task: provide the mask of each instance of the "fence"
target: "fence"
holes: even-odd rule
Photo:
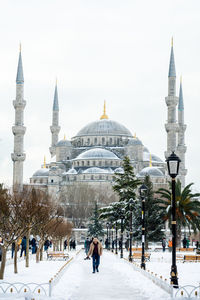
[[[74,258],[73,257],[67,261],[58,271],[49,281],[48,283],[40,283],[42,284],[34,283],[22,283],[18,282],[12,283],[6,282],[4,281],[0,282],[0,293],[11,293],[23,294],[24,296],[29,293],[31,294],[35,294],[47,296],[51,297],[53,288],[54,288],[61,278],[65,271],[67,266],[72,262]],[[82,249],[80,249],[76,254],[76,256],[80,253]]]

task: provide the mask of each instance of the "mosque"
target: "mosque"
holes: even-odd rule
[[[58,199],[63,195],[67,193],[70,187],[78,185],[89,185],[95,188],[112,188],[112,184],[116,172],[123,173],[122,163],[124,156],[128,156],[134,169],[136,176],[141,179],[147,174],[150,175],[155,190],[161,187],[167,187],[168,178],[165,161],[149,151],[147,147],[143,144],[141,139],[132,133],[123,125],[116,121],[110,119],[106,112],[106,104],[104,101],[104,106],[103,113],[99,120],[93,121],[85,126],[70,140],[65,139],[59,141],[59,133],[60,129],[59,116],[58,87],[56,82],[53,104],[51,132],[51,144],[49,150],[52,158],[50,162],[44,162],[40,169],[33,173],[30,179],[30,185],[41,189],[48,190],[48,194],[53,194]],[[172,40],[168,78],[168,95],[165,100],[167,107],[168,118],[165,127],[167,134],[167,148],[165,154],[166,159],[174,150],[181,160],[179,176],[183,187],[185,184],[185,178],[187,171],[185,168],[185,154],[186,150],[185,141],[184,106],[183,102],[182,81],[180,84],[179,97],[176,96],[176,75],[173,44]],[[26,103],[24,99],[24,81],[21,50],[20,49],[17,73],[16,84],[16,98],[13,102],[15,110],[15,124],[12,129],[14,136],[14,151],[11,156],[13,161],[13,186],[14,190],[22,190],[23,186],[23,162],[25,161],[24,144],[24,136],[26,129],[23,122],[23,116]]]

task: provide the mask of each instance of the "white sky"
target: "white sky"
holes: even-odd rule
[[[187,183],[195,181],[195,189],[200,189],[199,172],[199,165],[200,143],[198,139],[200,81],[200,0],[174,0],[163,1],[157,0],[70,0],[9,0],[1,2],[0,19],[1,52],[0,59],[0,99],[1,103],[0,122],[0,181],[12,185],[12,163],[10,154],[13,150],[13,136],[11,128],[14,122],[14,109],[11,101],[15,99],[15,82],[20,40],[22,44],[22,54],[25,83],[25,99],[27,103],[25,110],[25,124],[27,128],[24,146],[27,157],[24,166],[24,181],[28,183],[30,176],[42,165],[44,154],[49,161],[49,148],[51,141],[50,129],[52,114],[53,97],[56,77],[58,77],[58,86],[61,130],[60,139],[66,134],[68,140],[84,126],[89,122],[97,120],[102,113],[104,98],[107,102],[107,113],[110,118],[121,123],[138,136],[151,152],[164,159],[167,137],[164,126],[167,116],[167,108],[164,99],[167,95],[167,86],[171,36],[174,36],[174,48],[177,77],[177,96],[179,87],[179,77],[183,75],[183,90],[185,109],[185,121],[187,125],[186,136],[187,151],[186,156],[186,166],[188,170]]]

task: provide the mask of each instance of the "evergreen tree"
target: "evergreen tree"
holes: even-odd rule
[[[90,217],[90,222],[88,226],[88,232],[90,236],[97,237],[103,236],[104,234],[102,223],[99,218],[99,214],[98,207],[97,203],[95,203],[95,206],[93,210],[93,214],[91,218]]]
[[[161,241],[164,235],[162,229],[164,229],[164,215],[163,211],[159,205],[159,200],[154,197],[153,186],[149,176],[147,175],[144,180],[144,183],[147,187],[148,188],[145,201],[145,242],[145,247],[148,248],[148,242],[152,241],[154,242]],[[135,208],[133,214],[133,236],[136,240],[140,241],[142,237],[142,218],[141,214],[142,210],[142,203],[141,199],[136,200]]]
[[[135,192],[138,186],[141,182],[135,177],[134,171],[132,165],[131,165],[129,157],[125,156],[123,161],[123,165],[122,165],[124,172],[122,173],[116,173],[116,174],[113,186],[114,191],[119,195],[120,201],[128,202],[131,199],[129,198],[136,199],[136,192]]]

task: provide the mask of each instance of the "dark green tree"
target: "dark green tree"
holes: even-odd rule
[[[90,222],[88,226],[88,232],[90,236],[96,237],[100,237],[104,235],[103,226],[101,220],[100,222],[98,207],[97,203],[95,203],[95,206],[93,210],[93,214],[91,218],[90,217]]]
[[[144,183],[147,187],[148,188],[145,201],[145,247],[148,248],[148,242],[154,242],[161,241],[165,233],[161,230],[164,229],[164,213],[159,204],[159,202],[157,198],[155,198],[153,190],[153,185],[151,181],[149,176],[147,175],[144,180]],[[133,214],[133,235],[134,239],[140,241],[142,236],[142,218],[141,214],[142,210],[142,204],[141,199],[136,200],[135,208]]]

